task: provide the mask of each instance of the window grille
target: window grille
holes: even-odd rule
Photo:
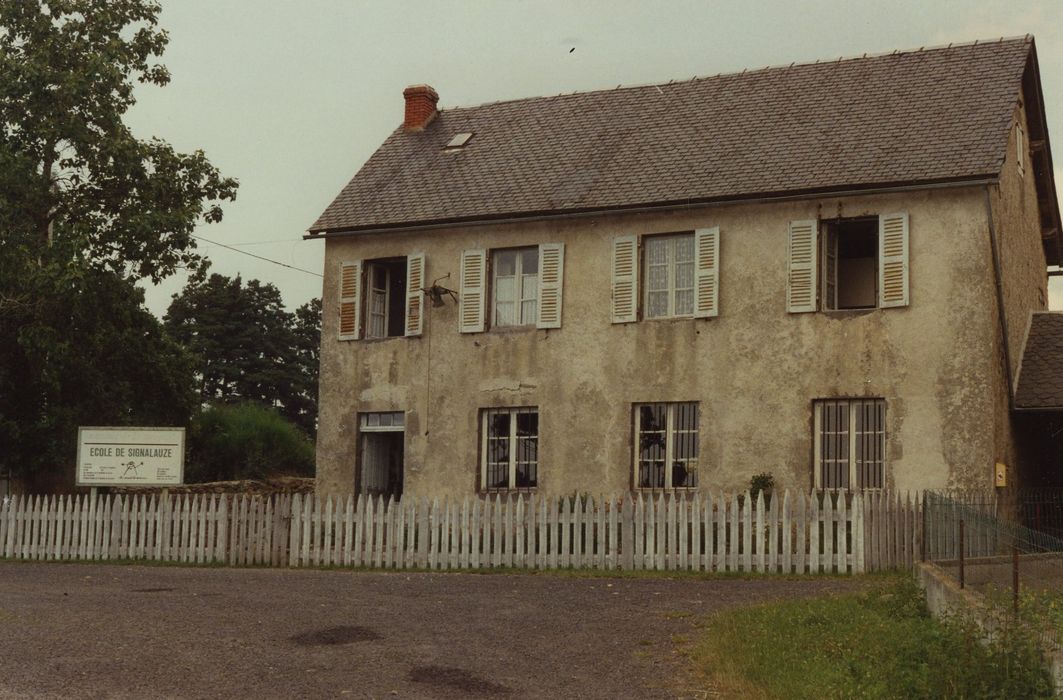
[[[698,403],[661,403],[635,405],[635,427],[637,444],[636,467],[636,483],[638,488],[697,488],[698,447]]]
[[[885,400],[876,399],[841,399],[821,400],[814,402],[814,437],[815,487],[827,489],[879,489],[885,487]]]
[[[538,408],[525,408],[508,408],[486,409],[482,411],[482,427],[481,485],[484,490],[500,490],[533,488],[537,487],[538,467]]]

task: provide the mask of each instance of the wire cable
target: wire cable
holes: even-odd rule
[[[193,234],[192,237],[198,240],[230,250],[248,256],[284,267],[319,277],[323,277],[322,274],[311,271],[271,259],[238,249],[232,246],[216,242]]]

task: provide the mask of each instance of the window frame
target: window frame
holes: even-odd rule
[[[873,215],[819,220],[819,256],[818,311],[828,313],[865,312],[885,308],[881,304],[881,295],[879,287],[880,270],[883,262],[879,253],[882,234],[880,228],[881,215]],[[839,285],[838,281],[839,259],[838,252],[840,235],[836,228],[844,223],[867,222],[874,220],[876,227],[875,238],[874,305],[868,306],[838,308]],[[832,296],[830,291],[833,286],[833,306],[830,305]],[[833,252],[833,264],[830,262]],[[831,271],[833,266],[833,280]]]
[[[889,437],[887,412],[889,404],[884,397],[844,396],[821,398],[812,400],[812,476],[813,488],[820,490],[878,491],[888,488],[888,455]],[[846,434],[847,486],[825,486],[823,471],[823,407],[829,404],[845,404],[847,408]],[[881,424],[878,430],[869,431],[865,428],[862,434],[881,433],[880,447],[882,452],[875,461],[877,465],[879,486],[866,486],[861,484],[861,471],[857,445],[859,406],[873,404],[876,408],[881,407]]]
[[[541,461],[539,458],[541,414],[538,406],[495,406],[482,408],[479,410],[480,454],[478,462],[480,493],[491,493],[531,492],[539,487]],[[488,423],[489,417],[494,413],[508,412],[509,420],[509,434],[506,439],[508,446],[508,463],[507,487],[489,486],[488,477],[490,433]],[[520,438],[517,434],[517,415],[532,413],[536,416],[535,449],[535,484],[530,486],[517,486],[518,447]]]
[[[490,287],[489,300],[489,329],[497,329],[536,328],[539,322],[539,308],[541,292],[540,285],[540,266],[542,265],[540,245],[529,245],[503,248],[488,248],[488,275]],[[496,255],[508,252],[515,253],[514,274],[516,285],[516,298],[511,302],[515,305],[518,322],[503,324],[498,322],[497,295],[498,265],[496,261]],[[530,251],[536,255],[536,272],[534,273],[536,293],[532,298],[524,298],[524,285],[523,254]],[[533,302],[534,319],[530,321],[525,320],[523,309],[526,302]]]
[[[699,401],[676,401],[672,402],[659,401],[632,403],[633,439],[632,482],[634,490],[655,492],[666,491],[696,491],[699,487],[698,475],[701,456],[700,442],[701,438],[701,413]],[[640,486],[639,472],[641,457],[641,408],[648,406],[666,406],[665,425],[664,486]],[[693,432],[695,436],[693,444],[695,452],[693,485],[676,486],[672,483],[675,448],[675,416],[678,406],[693,406],[695,410],[695,420]],[[689,465],[692,459],[684,458],[684,464]]]
[[[641,307],[640,320],[648,320],[652,321],[694,318],[697,305],[697,245],[696,234],[694,230],[640,235],[638,241],[638,258],[642,290],[638,301]],[[671,257],[666,264],[667,283],[664,290],[651,290],[649,282],[650,264],[648,259],[650,243],[654,241],[668,240],[674,243],[670,246]],[[675,242],[687,238],[691,241],[691,259],[685,263],[691,265],[691,285],[681,289],[676,286],[676,268],[678,264],[675,258]],[[650,294],[663,292],[667,293],[667,314],[650,316]],[[676,297],[680,291],[688,291],[691,296],[691,307],[689,313],[679,314],[675,313]]]
[[[1016,121],[1016,156],[1017,168],[1020,175],[1024,177],[1026,169],[1025,166],[1026,155],[1025,140],[1025,131],[1022,125],[1021,121]]]

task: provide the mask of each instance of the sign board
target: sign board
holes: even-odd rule
[[[77,486],[170,486],[183,484],[185,428],[148,427],[80,427],[78,441]]]

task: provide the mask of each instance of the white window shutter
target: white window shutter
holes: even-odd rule
[[[698,318],[717,317],[719,312],[719,260],[720,238],[718,227],[703,229],[697,229],[694,234],[695,248],[695,305],[694,316]]]
[[[361,324],[360,314],[361,260],[351,262],[342,262],[340,266],[339,323],[338,339],[343,340],[355,340],[360,338]]]
[[[459,332],[464,333],[481,332],[485,330],[485,317],[486,275],[487,270],[486,257],[486,251],[481,249],[464,250],[461,257],[459,311]]]
[[[548,243],[539,245],[539,267],[537,328],[561,328],[564,257],[564,243]]]
[[[879,306],[884,308],[895,307],[903,307],[909,305],[909,220],[907,211],[879,216]]]
[[[638,236],[630,235],[615,237],[613,241],[611,279],[612,294],[611,299],[611,323],[629,323],[637,321],[638,295]]]
[[[788,249],[787,311],[791,313],[816,312],[817,272],[817,250],[818,225],[816,220],[797,220],[789,222]]]
[[[423,290],[424,286],[425,257],[422,252],[407,256],[406,294],[405,313],[405,336],[420,336],[423,330],[424,294]]]

